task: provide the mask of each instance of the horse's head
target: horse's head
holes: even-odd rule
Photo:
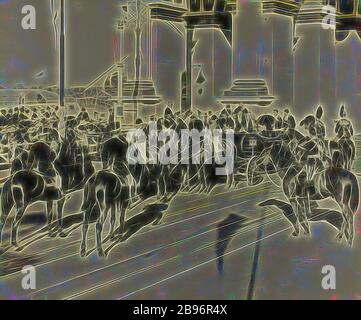
[[[300,127],[305,129],[306,131],[310,131],[311,128],[315,127],[316,123],[316,119],[315,116],[311,115],[307,115],[300,123]]]
[[[266,114],[258,117],[256,122],[258,126],[264,127],[266,131],[271,131],[274,129],[276,121],[276,118],[272,115]]]
[[[342,119],[341,119],[336,122],[335,131],[336,134],[338,139],[344,138],[349,139],[351,139],[352,138],[354,133],[353,126],[350,120],[344,118]]]
[[[197,118],[192,119],[189,123],[189,128],[190,130],[194,129],[200,131],[202,131],[204,128],[204,124],[202,120]]]

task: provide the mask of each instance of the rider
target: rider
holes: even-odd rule
[[[218,126],[222,129],[234,129],[235,127],[235,122],[233,118],[231,106],[230,105],[226,105],[226,106],[221,112],[218,119]]]
[[[330,142],[330,152],[332,155],[332,159],[334,159],[333,153],[338,150],[339,157],[342,158],[341,163],[343,168],[349,170],[352,168],[355,158],[356,149],[355,144],[353,137],[354,132],[352,123],[347,117],[344,105],[342,105],[340,109],[340,118],[336,121],[335,130],[336,136],[334,140]]]
[[[276,109],[273,110],[273,115],[275,119],[274,128],[274,129],[278,130],[282,128],[283,123],[283,119],[282,118],[279,114],[279,111]]]
[[[28,157],[28,153],[21,147],[20,146],[16,146],[14,150],[12,162],[11,160],[11,174],[13,174],[17,172],[25,169],[29,169]]]
[[[252,116],[252,115],[248,109],[247,108],[243,108],[240,112],[239,117],[240,127],[242,131],[245,131],[250,133],[254,131],[255,127],[255,124],[254,126],[255,121]]]
[[[345,107],[343,104],[340,109],[340,119],[336,121],[335,129],[336,137],[337,140],[342,138],[343,137],[350,139],[353,137],[353,126],[350,120],[346,118],[347,116],[346,112]]]
[[[173,129],[177,126],[176,125],[175,117],[171,108],[172,107],[166,107],[164,111],[163,124],[164,127],[168,129]]]
[[[309,135],[299,144],[298,148],[301,152],[299,160],[300,164],[305,164],[299,176],[300,178],[305,179],[304,183],[306,193],[315,193],[314,178],[317,173],[324,171],[325,167],[324,162],[329,158],[326,151],[325,138],[325,126],[321,119],[323,113],[323,109],[320,105],[316,111],[316,115],[309,115],[299,124],[306,129]]]
[[[296,123],[295,119],[291,113],[290,113],[289,109],[285,109],[284,112],[283,116],[282,123],[283,128],[288,129],[295,129],[296,125]]]
[[[77,119],[79,123],[83,121],[88,122],[90,121],[90,117],[86,109],[83,107],[81,110],[81,111],[77,117]]]

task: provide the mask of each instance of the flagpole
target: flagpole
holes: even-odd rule
[[[64,0],[60,0],[60,35],[59,56],[59,101],[60,107],[64,107],[65,105],[65,5]]]

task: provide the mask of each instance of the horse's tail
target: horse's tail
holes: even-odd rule
[[[8,180],[4,185],[1,191],[0,198],[0,207],[1,211],[0,216],[0,240],[2,239],[2,235],[8,215],[9,215],[14,205],[14,200],[12,195],[11,186],[11,181]]]
[[[105,206],[105,199],[106,195],[105,194],[105,190],[104,186],[100,185],[97,185],[95,188],[95,197],[96,203],[101,213],[101,208],[104,208]]]
[[[85,213],[85,216],[88,210],[91,209],[93,203],[95,198],[94,195],[94,176],[87,181],[87,182],[84,187],[83,196],[83,201],[81,209],[81,211]]]
[[[84,188],[82,210],[84,213],[84,220],[88,222],[93,221],[97,218],[98,213],[100,213],[101,205],[104,201],[105,197],[104,188],[100,185],[96,175],[87,182]]]

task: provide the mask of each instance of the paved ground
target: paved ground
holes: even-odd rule
[[[227,249],[223,277],[217,271],[215,249],[218,223],[233,213],[244,215],[255,220],[262,214],[266,215],[263,238],[261,242],[260,261],[256,280],[255,299],[327,299],[360,298],[361,294],[360,236],[357,236],[353,250],[334,241],[335,230],[325,223],[312,224],[313,238],[290,238],[290,226],[276,209],[272,211],[257,207],[257,202],[277,196],[279,192],[275,185],[269,182],[258,187],[244,187],[230,191],[218,187],[210,196],[196,195],[178,196],[168,209],[163,224],[153,227],[146,227],[129,240],[114,247],[105,259],[98,258],[95,252],[87,258],[79,258],[80,230],[75,231],[67,239],[58,239],[44,238],[37,241],[20,253],[10,251],[1,256],[0,269],[4,275],[0,278],[0,294],[1,298],[22,299],[239,299],[245,299],[250,278],[255,243],[259,222],[239,230]],[[37,290],[24,291],[21,287],[21,280],[23,276],[19,270],[25,264],[35,265],[37,274]],[[322,266],[327,264],[335,265],[337,273],[337,289],[333,291],[326,291],[321,288]],[[89,233],[90,238],[89,243],[91,249],[94,240],[94,230],[92,226]],[[80,197],[76,195],[71,206],[76,208]],[[129,216],[137,214],[140,209],[131,211]]]

